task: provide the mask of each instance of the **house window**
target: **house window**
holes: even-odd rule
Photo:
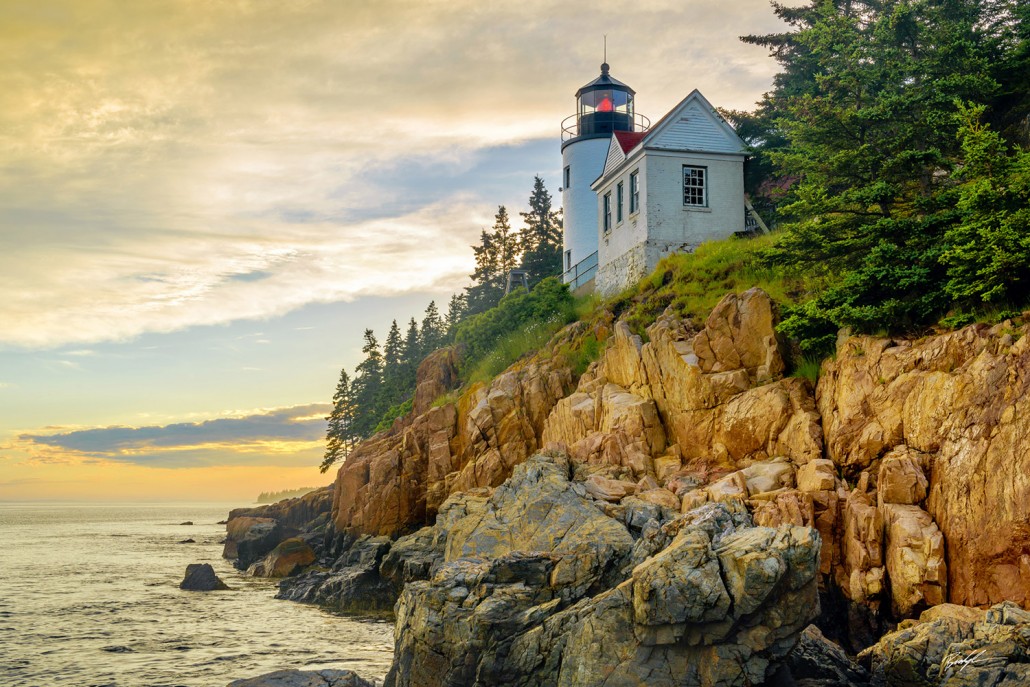
[[[707,186],[706,182],[707,168],[703,167],[683,166],[683,182],[684,198],[683,202],[685,206],[707,207]]]
[[[630,208],[629,210],[631,214],[637,212],[639,209],[639,176],[638,171],[633,171],[630,176]]]
[[[603,229],[605,233],[610,232],[612,225],[612,203],[611,192],[607,192],[603,198]]]
[[[620,181],[617,185],[617,207],[616,220],[619,224],[623,221],[624,209],[624,183]]]
[[[565,271],[571,270],[572,266],[572,253],[571,249],[565,251],[564,255],[565,259]]]
[[[564,168],[564,186],[567,190],[570,186],[571,174],[571,169],[569,165]]]

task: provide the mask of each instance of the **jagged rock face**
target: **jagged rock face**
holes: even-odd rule
[[[817,392],[828,456],[849,475],[870,487],[874,484],[882,523],[870,518],[847,534],[850,549],[853,535],[866,542],[884,536],[872,531],[886,527],[886,557],[892,590],[902,590],[891,599],[899,613],[943,600],[966,605],[984,605],[1010,599],[1024,606],[1030,604],[1030,444],[1030,338],[1026,326],[1017,331],[1006,324],[990,327],[980,325],[914,342],[862,337],[841,337],[835,361],[825,362]],[[847,512],[857,512],[868,506],[852,506],[850,497]],[[853,498],[869,500],[864,493]]]
[[[432,407],[433,400],[457,382],[455,353],[439,350],[420,364],[415,409],[408,424],[402,423],[360,445],[338,471],[333,512],[334,525],[339,532],[393,536],[401,535],[431,520],[450,493],[500,485],[511,473],[512,469],[539,448],[543,423],[555,403],[572,391],[572,371],[552,360],[532,361],[512,368],[493,380],[489,386],[474,388],[458,402]]]
[[[776,379],[785,368],[775,331],[776,315],[772,302],[762,290],[752,289],[739,296],[730,293],[718,304],[699,333],[672,315],[664,315],[648,329],[648,343],[631,333],[625,322],[618,322],[603,359],[592,374],[585,375],[575,393],[557,404],[544,429],[544,443],[565,447],[576,460],[630,467],[637,478],[650,473],[666,481],[685,464],[727,468],[744,467],[749,463],[784,455],[799,464],[821,457],[821,433],[812,392],[801,379]]]
[[[626,526],[647,510],[661,518],[661,508],[645,502],[619,507],[610,518],[580,483],[570,480],[572,465],[562,456],[538,456],[516,468],[511,479],[493,493],[485,508],[452,522],[448,531],[445,560],[430,580],[407,584],[398,603],[395,660],[386,684],[395,686],[462,685],[732,685],[762,682],[775,662],[783,658],[817,610],[816,581],[820,544],[818,533],[808,527],[752,527],[746,510],[713,503],[664,523],[653,517],[639,529]]]
[[[244,570],[270,552],[284,539],[295,534],[296,530],[286,530],[275,518],[241,516],[229,519],[226,526],[227,534],[222,554],[224,558],[233,559],[235,567]]]

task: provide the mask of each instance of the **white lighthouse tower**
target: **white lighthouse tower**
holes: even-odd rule
[[[645,131],[649,124],[648,120],[634,112],[634,89],[609,76],[609,64],[602,63],[600,76],[576,91],[576,112],[562,122],[563,183],[562,188],[563,223],[563,281],[575,289],[589,282],[597,269],[598,234],[598,205],[597,196],[591,185],[602,173],[612,137],[617,132]]]

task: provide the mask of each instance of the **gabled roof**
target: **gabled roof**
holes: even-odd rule
[[[618,141],[624,154],[628,154],[647,134],[647,132],[631,132],[617,131],[613,134]]]
[[[698,90],[696,88],[649,130],[642,143],[645,147],[652,148],[682,150],[697,152],[735,153],[746,154],[747,146],[739,137],[735,131]]]
[[[705,153],[715,153],[745,155],[748,147],[739,137],[734,130],[698,90],[696,88],[647,132],[615,132],[605,161],[604,170],[594,184],[599,182],[617,169],[638,150],[647,149]]]

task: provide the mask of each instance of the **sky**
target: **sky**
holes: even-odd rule
[[[598,75],[605,34],[612,75],[635,88],[637,110],[655,121],[696,87],[719,108],[749,109],[769,87],[777,66],[762,48],[742,44],[738,35],[783,30],[766,0],[643,0],[639,1],[339,0],[1,0],[0,19],[0,501],[44,500],[133,501],[211,500],[249,502],[261,491],[328,484],[332,476],[319,474],[327,411],[341,369],[359,363],[362,331],[369,326],[383,339],[392,319],[419,318],[431,299],[444,309],[450,296],[468,284],[474,243],[502,203],[517,219],[538,174],[558,198],[561,120],[573,112],[575,90]]]

